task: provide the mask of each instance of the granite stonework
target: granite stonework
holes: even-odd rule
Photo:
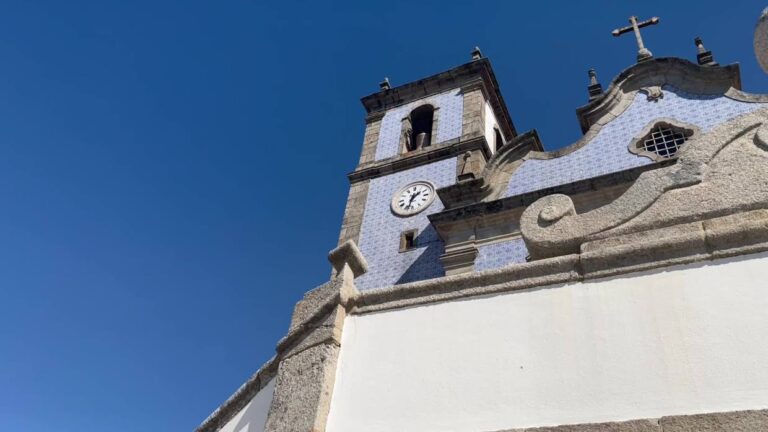
[[[569,196],[560,194],[550,195],[538,200],[526,208],[521,218],[521,232],[534,259],[578,252],[580,245],[592,241],[676,225],[752,210],[768,208],[768,178],[764,174],[768,161],[768,109],[742,115],[721,125],[714,130],[688,142],[681,150],[676,164],[643,173],[625,193],[609,204],[578,215]]]
[[[325,424],[330,403],[330,398],[333,388],[339,347],[331,344],[317,344],[282,361],[277,377],[276,389],[265,427],[265,432],[317,432],[325,430]]]
[[[393,196],[402,187],[414,181],[425,180],[434,184],[435,188],[447,186],[454,183],[456,178],[456,158],[451,158],[403,171],[400,171],[387,176],[375,178],[370,181],[363,222],[360,231],[359,247],[369,264],[369,272],[357,279],[356,284],[361,291],[420,280],[443,276],[444,272],[439,259],[443,251],[443,244],[429,222],[427,215],[443,210],[439,197],[424,212],[408,217],[396,216],[389,207]],[[400,233],[412,229],[417,229],[416,248],[400,253]]]
[[[528,159],[515,171],[510,180],[504,196],[512,196],[573,182],[627,169],[652,162],[651,158],[635,155],[629,151],[629,146],[640,133],[649,124],[660,118],[670,118],[699,127],[705,133],[720,124],[741,114],[754,111],[768,105],[761,103],[752,103],[735,100],[723,95],[712,95],[688,93],[668,85],[663,87],[664,97],[654,101],[648,101],[645,93],[637,92],[629,108],[618,117],[604,125],[593,139],[582,147],[570,153],[551,159]]]
[[[434,135],[432,145],[438,144],[461,136],[462,128],[463,96],[459,88],[409,103],[387,111],[382,120],[378,134],[378,143],[376,147],[375,160],[379,161],[396,156],[402,151],[400,147],[402,130],[402,120],[414,109],[421,105],[430,104],[435,108],[434,114],[437,121],[437,130],[433,131]]]
[[[499,432],[759,432],[768,430],[768,410],[750,410],[716,413],[710,413],[693,415],[667,416],[656,419],[633,420],[629,421],[544,427],[508,430]]]
[[[493,269],[514,263],[525,263],[528,252],[523,239],[519,237],[511,240],[501,241],[494,243],[477,246],[478,253],[474,263],[474,271],[481,271]]]

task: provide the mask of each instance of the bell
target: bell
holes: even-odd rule
[[[416,148],[422,148],[426,147],[430,145],[430,135],[426,132],[420,132],[416,137]]]

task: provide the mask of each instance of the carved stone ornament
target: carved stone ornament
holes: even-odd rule
[[[677,163],[643,173],[625,193],[609,204],[582,214],[577,214],[570,197],[560,194],[550,195],[536,201],[524,211],[521,220],[522,235],[533,259],[576,253],[585,242],[699,221],[757,209],[768,209],[768,124],[768,108],[742,115],[691,141],[679,150]]]
[[[651,101],[656,102],[664,97],[664,94],[661,86],[649,86],[647,87],[643,87],[639,89],[639,90],[647,95],[647,101]]]

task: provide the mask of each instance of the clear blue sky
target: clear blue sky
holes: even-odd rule
[[[292,307],[304,292],[326,281],[330,270],[325,257],[337,240],[348,185],[345,174],[354,168],[362,142],[364,112],[358,98],[377,90],[377,84],[386,74],[395,86],[464,63],[476,44],[490,57],[518,132],[536,128],[548,149],[565,146],[580,137],[574,109],[586,102],[586,69],[595,66],[604,85],[635,60],[635,43],[630,34],[617,39],[609,34],[632,14],[661,17],[661,25],[644,30],[647,44],[656,56],[696,57],[692,39],[699,34],[721,63],[741,62],[745,90],[768,93],[768,77],[759,72],[751,49],[752,30],[764,3],[753,1],[695,1],[511,2],[300,2],[266,6],[253,1],[41,1],[5,2],[0,10],[0,385],[0,431],[191,431],[274,353],[275,342],[286,332]]]

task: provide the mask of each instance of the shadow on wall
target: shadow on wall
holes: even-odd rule
[[[222,432],[262,432],[265,430],[267,419],[271,404],[275,385],[275,379],[272,379],[269,383],[256,394],[246,406],[241,413],[241,415],[232,429],[227,427],[232,425],[232,421],[219,430]]]
[[[444,252],[444,244],[439,238],[433,226],[429,225],[416,237],[417,250],[422,251],[419,256],[405,271],[395,284],[400,284],[441,277],[445,275],[444,270],[439,258]]]

